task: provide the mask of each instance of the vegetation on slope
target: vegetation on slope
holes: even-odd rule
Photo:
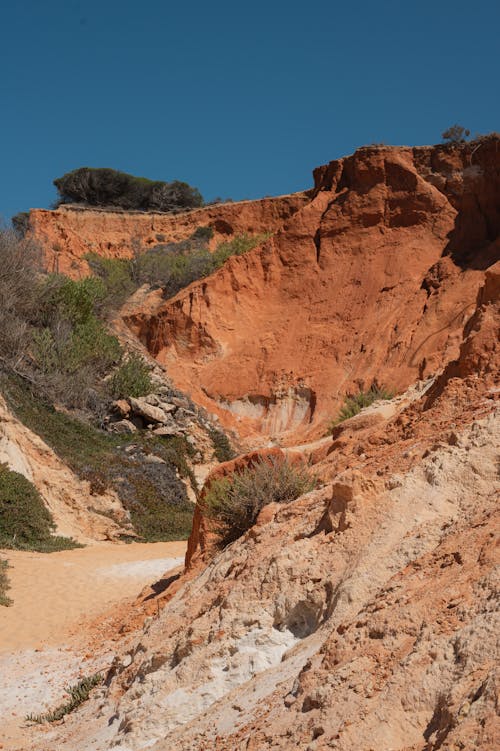
[[[236,455],[236,453],[232,447],[226,434],[222,431],[212,427],[209,431],[209,436],[214,447],[214,457],[220,462],[225,462],[233,459]]]
[[[22,379],[4,376],[0,383],[0,389],[13,413],[29,428],[43,439],[68,466],[81,478],[90,482],[91,493],[101,493],[108,489],[114,490],[130,514],[132,524],[141,538],[147,541],[185,539],[191,531],[192,506],[188,499],[185,486],[180,477],[186,478],[196,488],[196,483],[186,459],[192,451],[190,444],[180,437],[155,437],[148,432],[119,436],[108,433],[73,416],[57,410],[49,403],[39,398]]]
[[[0,606],[9,606],[12,604],[12,600],[7,596],[6,592],[10,587],[6,573],[6,571],[9,567],[7,560],[0,559]]]
[[[52,516],[45,506],[41,497],[34,485],[22,475],[12,471],[4,464],[0,464],[0,548],[5,548],[43,552],[52,552],[81,546],[72,539],[52,535],[55,526]]]
[[[175,243],[161,244],[141,252],[137,252],[132,260],[108,259],[94,253],[87,254],[86,258],[92,270],[104,284],[106,288],[105,300],[117,303],[122,302],[141,285],[148,284],[152,287],[161,288],[166,298],[172,297],[179,291],[198,279],[206,277],[222,266],[231,256],[242,255],[266,240],[271,235],[267,234],[248,235],[244,234],[219,244],[212,254],[208,249],[208,243],[212,235],[211,227],[199,227],[188,240]]]
[[[240,537],[253,526],[261,509],[269,503],[289,503],[315,487],[316,481],[302,465],[295,465],[286,460],[282,460],[271,457],[228,477],[212,480],[204,500],[204,513],[212,521],[214,530],[219,538],[219,547],[225,547]]]
[[[93,494],[113,489],[128,512],[135,530],[145,540],[168,540],[188,537],[191,528],[192,510],[182,478],[188,481],[196,492],[196,482],[186,459],[194,450],[184,438],[153,436],[147,431],[120,437],[102,430],[102,420],[113,398],[137,397],[151,392],[153,387],[148,366],[138,355],[124,353],[117,339],[109,333],[107,326],[109,311],[114,308],[144,280],[159,280],[172,292],[223,261],[231,254],[244,252],[262,239],[242,237],[220,246],[213,257],[206,248],[212,232],[207,228],[199,228],[190,241],[172,246],[163,246],[130,261],[94,260],[100,275],[75,281],[58,274],[43,274],[39,251],[31,243],[12,232],[0,232],[0,327],[4,335],[0,339],[0,388],[11,409],[23,423],[41,437],[78,476],[89,481]],[[218,433],[213,443],[219,458],[230,458],[231,450]]]
[[[43,274],[40,252],[30,242],[18,238],[13,232],[0,231],[0,347],[0,366],[6,373],[16,373],[48,400],[72,408],[94,407],[98,396],[104,397],[103,377],[119,362],[123,354],[118,340],[108,332],[103,318],[107,291],[101,279],[91,278],[75,281],[58,274]]]
[[[81,167],[54,180],[54,184],[58,191],[61,203],[82,203],[89,206],[118,207],[123,209],[160,211],[167,212],[202,207],[203,199],[198,190],[184,182],[179,181],[167,182],[151,180],[108,168],[97,168]]]
[[[25,721],[39,724],[59,721],[66,715],[70,713],[88,699],[92,689],[103,682],[103,676],[99,673],[82,678],[78,683],[65,689],[66,692],[69,697],[68,701],[64,702],[53,710],[42,714],[30,714],[26,716]]]
[[[340,410],[338,416],[331,424],[330,430],[340,423],[356,415],[364,408],[369,406],[376,401],[381,400],[391,400],[394,396],[394,392],[383,387],[372,385],[368,391],[346,396],[343,405]]]

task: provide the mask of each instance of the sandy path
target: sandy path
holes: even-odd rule
[[[26,726],[24,718],[27,713],[43,711],[60,703],[64,696],[64,686],[75,683],[81,676],[108,669],[116,647],[111,643],[99,643],[89,647],[85,623],[96,619],[101,614],[108,614],[112,608],[135,598],[143,587],[160,579],[164,573],[183,562],[187,542],[148,544],[100,544],[80,549],[47,554],[12,551],[0,551],[12,566],[8,571],[11,588],[8,594],[14,601],[13,607],[0,607],[0,747],[4,751],[26,751],[34,738],[47,732],[50,738],[50,726]]]
[[[79,549],[47,554],[13,551],[1,551],[12,567],[7,571],[11,586],[8,594],[14,602],[13,606],[0,609],[0,654],[22,649],[61,644],[70,630],[74,629],[81,621],[95,616],[126,597],[137,595],[143,586],[160,578],[164,572],[179,565],[182,561],[186,546],[185,542],[119,545],[109,543]]]

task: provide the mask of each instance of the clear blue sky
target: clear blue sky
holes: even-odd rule
[[[78,166],[107,166],[155,179],[181,179],[198,187],[207,201],[215,197],[251,198],[299,190],[311,186],[311,169],[369,142],[413,145],[439,142],[442,130],[457,121],[478,134],[500,129],[499,0],[367,1],[305,0],[197,1],[142,0],[4,0],[0,10],[2,32],[0,77],[2,116],[0,121],[1,153],[0,214],[6,219],[18,211],[47,206],[56,198],[51,180]]]

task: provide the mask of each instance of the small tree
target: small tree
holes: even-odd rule
[[[470,130],[465,128],[460,125],[456,124],[451,126],[446,130],[442,134],[442,139],[447,142],[451,144],[456,144],[465,143],[466,139],[470,136]]]

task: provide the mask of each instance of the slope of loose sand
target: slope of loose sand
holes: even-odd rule
[[[0,607],[0,716],[2,720],[0,731],[0,750],[11,751],[27,748],[32,733],[44,732],[43,728],[27,729],[24,717],[30,713],[40,713],[64,700],[64,687],[74,683],[82,676],[108,668],[113,655],[112,643],[90,637],[94,631],[89,626],[135,598],[143,587],[160,579],[165,572],[176,568],[182,563],[186,545],[185,541],[164,543],[119,545],[109,543],[50,554],[13,551],[0,551],[2,558],[6,556],[11,567],[8,571],[11,588],[8,593],[13,601],[12,607]]]

